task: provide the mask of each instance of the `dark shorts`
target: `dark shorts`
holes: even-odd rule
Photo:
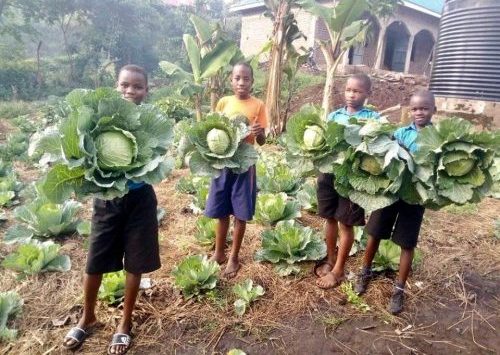
[[[255,210],[257,189],[256,180],[256,170],[254,165],[247,172],[240,174],[236,174],[226,168],[222,172],[220,176],[212,180],[206,205],[205,216],[212,218],[221,218],[226,217],[232,214],[238,219],[244,221],[248,221],[252,220]]]
[[[376,239],[392,239],[393,242],[406,249],[413,249],[417,244],[420,229],[423,219],[425,208],[419,205],[412,205],[400,200],[393,204],[384,208],[375,211],[371,214],[366,227],[367,233]]]
[[[99,274],[117,271],[124,269],[128,272],[136,274],[151,272],[160,268],[157,213],[157,199],[152,186],[146,185],[140,188],[132,190],[124,197],[111,200],[94,199],[92,225],[86,270],[87,274]]]
[[[334,174],[329,174],[319,173],[317,181],[318,216],[327,219],[335,219],[341,223],[348,226],[361,226],[365,225],[365,213],[363,208],[338,194],[334,188]]]

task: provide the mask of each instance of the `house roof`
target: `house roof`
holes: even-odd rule
[[[409,7],[421,12],[437,17],[440,17],[445,0],[403,0],[403,6]],[[232,5],[229,12],[236,12],[244,10],[256,8],[264,6],[264,1],[260,0],[239,0]]]

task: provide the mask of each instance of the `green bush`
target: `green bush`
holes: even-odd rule
[[[29,102],[23,101],[5,101],[0,103],[0,119],[11,119],[20,116],[29,114],[33,112],[35,108],[33,104]]]
[[[17,62],[0,62],[0,99],[3,100],[19,99],[24,100],[29,100],[35,98],[37,94],[36,70],[33,64],[25,61]]]

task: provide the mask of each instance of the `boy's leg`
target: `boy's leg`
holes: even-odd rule
[[[226,243],[226,239],[229,228],[230,220],[230,216],[225,216],[227,217],[219,218],[216,228],[216,232],[215,249],[214,253],[210,259],[217,262],[219,264],[223,264],[226,260],[225,251]]]
[[[124,302],[123,315],[121,321],[116,329],[116,333],[126,334],[130,335],[130,331],[132,326],[132,315],[138,293],[142,274],[135,274],[128,272],[127,271],[126,275]],[[123,354],[127,350],[128,346],[124,345],[114,345],[109,348],[109,353],[114,354]]]
[[[401,312],[403,308],[404,298],[404,288],[411,268],[414,252],[414,248],[403,248],[402,246],[401,250],[399,270],[398,277],[394,287],[393,293],[390,300],[388,308],[392,314],[397,314]]]
[[[366,292],[367,287],[373,275],[371,269],[372,263],[375,255],[378,249],[381,240],[370,235],[369,235],[363,259],[363,265],[361,273],[357,277],[354,287],[354,291],[358,294],[362,294]]]
[[[240,268],[239,255],[240,248],[241,246],[246,228],[246,221],[241,220],[235,217],[234,229],[233,234],[233,240],[232,245],[231,252],[224,274],[226,277],[231,278],[235,276]]]
[[[102,278],[102,274],[85,274],[84,279],[84,302],[83,313],[77,325],[77,327],[82,329],[86,331],[90,328],[96,324],[97,320],[95,313],[95,308],[97,297],[98,292],[101,282]],[[63,345],[66,347],[72,347],[76,342],[76,340],[69,338],[65,338],[63,341]]]
[[[315,273],[321,277],[326,275],[331,272],[336,261],[336,253],[338,234],[338,221],[333,218],[327,218],[325,228],[325,240],[327,248],[327,258],[325,263],[324,263],[316,269]]]
[[[325,289],[335,287],[339,285],[345,278],[345,272],[344,270],[346,261],[353,244],[354,240],[354,231],[353,226],[349,226],[339,222],[339,229],[340,239],[339,248],[336,261],[334,266],[332,270],[326,275],[317,280],[317,285],[321,288]]]

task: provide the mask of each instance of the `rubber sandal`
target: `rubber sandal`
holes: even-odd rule
[[[81,328],[77,327],[72,327],[66,335],[63,340],[63,347],[68,350],[75,349],[82,345],[85,339],[89,336],[89,332],[88,332]],[[75,341],[76,342],[70,345],[66,345],[65,341],[69,339],[71,339]]]
[[[123,352],[119,353],[121,355],[121,354],[125,354],[129,349],[131,345],[132,338],[129,334],[121,333],[115,333],[112,338],[112,340],[107,350],[107,354],[112,355],[116,355],[116,353],[112,353],[110,352],[112,347],[117,345],[121,345],[125,346],[125,348]]]

